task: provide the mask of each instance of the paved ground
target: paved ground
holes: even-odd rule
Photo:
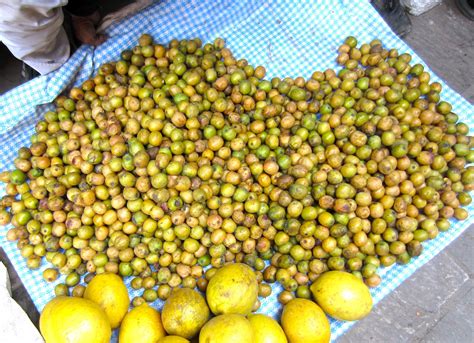
[[[371,315],[358,323],[338,342],[345,343],[368,342],[460,342],[474,342],[474,318],[472,314],[474,307],[474,228],[470,227],[465,233],[436,257],[419,270],[400,287],[378,304]],[[474,22],[465,19],[459,12],[452,0],[444,0],[443,4],[419,17],[411,17],[413,25],[412,32],[404,39],[430,66],[439,75],[453,88],[470,101],[474,103],[474,26]],[[7,50],[0,46],[0,94],[19,84],[19,76],[20,64],[10,56]],[[37,323],[38,315],[11,267],[6,260],[12,279],[14,297],[27,311],[33,321]],[[0,248],[0,260],[5,261],[5,255]]]
[[[474,342],[474,319],[472,315],[474,299],[474,227],[470,227],[466,232],[436,257],[419,270],[377,306],[371,315],[360,322],[338,342],[344,343],[367,342]],[[444,0],[443,4],[419,17],[411,17],[413,26],[412,32],[404,39],[436,73],[458,92],[472,103],[474,99],[474,22],[468,20],[460,14],[453,0]]]

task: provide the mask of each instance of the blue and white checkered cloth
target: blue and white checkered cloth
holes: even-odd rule
[[[177,1],[167,0],[158,3],[108,28],[109,41],[94,49],[89,46],[82,46],[62,68],[46,76],[40,77],[20,86],[0,97],[0,171],[11,169],[19,147],[29,145],[29,138],[34,131],[34,125],[52,105],[40,105],[50,103],[61,92],[72,85],[79,85],[93,74],[101,63],[119,59],[121,50],[133,48],[142,33],[150,33],[156,41],[165,44],[174,38],[200,38],[207,43],[217,37],[223,37],[237,58],[246,58],[253,66],[262,65],[267,69],[267,77],[310,77],[313,71],[336,67],[337,48],[347,35],[353,35],[361,42],[368,42],[376,38],[381,39],[385,45],[413,55],[413,63],[424,63],[402,40],[397,37],[367,1],[323,1],[262,0],[216,1]],[[382,284],[372,291],[375,302],[379,301],[438,253],[463,232],[474,220],[472,216],[464,222],[454,222],[449,232],[442,233],[434,240],[424,243],[424,253],[409,264],[381,270]],[[47,263],[40,270],[32,271],[28,269],[15,244],[6,241],[5,236],[8,227],[1,227],[0,232],[0,241],[35,304],[40,311],[52,297],[55,284],[64,280],[64,277],[52,284],[44,282],[41,275]],[[442,98],[453,104],[453,109],[471,128],[474,123],[474,107],[433,74],[433,79],[443,84]],[[281,308],[276,298],[282,287],[273,284],[274,291],[271,297],[262,300],[262,305],[259,311],[278,318]],[[348,330],[353,323],[331,320],[332,339],[335,340]],[[129,287],[131,298],[141,294]],[[161,302],[157,301],[153,304],[161,309]],[[473,213],[474,205],[469,205],[468,210]],[[0,195],[4,195],[4,188],[0,188]]]

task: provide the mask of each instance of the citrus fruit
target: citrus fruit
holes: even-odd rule
[[[199,339],[199,343],[254,343],[254,335],[252,327],[250,323],[243,315],[237,314],[223,314],[215,317],[208,321],[203,327],[200,332]]]
[[[128,310],[130,301],[127,289],[122,280],[118,275],[110,273],[103,273],[95,276],[87,286],[84,294],[84,298],[91,300],[98,304],[104,311],[108,317],[112,328],[117,328]]]
[[[283,309],[281,320],[282,327],[290,343],[322,343],[329,342],[330,338],[330,324],[323,310],[315,303],[309,300],[300,298],[296,298],[288,302]]]
[[[206,296],[209,307],[214,314],[224,314],[233,313],[245,315],[250,313],[258,297],[258,284],[254,271],[248,266],[242,263],[226,264],[216,272],[209,282],[206,291]]]
[[[41,314],[39,323],[41,333],[47,343],[109,343],[111,336],[111,329],[109,321],[103,310],[95,303],[89,300],[81,298],[60,296],[53,299],[45,306]]]
[[[160,313],[156,310],[145,303],[134,308],[125,316],[120,327],[119,338],[119,343],[139,342],[144,343],[154,343],[166,335],[165,331],[162,325]]]
[[[160,338],[157,342],[158,343],[189,343],[189,340],[186,339],[182,337],[174,335],[171,335]]]
[[[358,320],[368,315],[372,309],[373,301],[368,287],[357,277],[350,273],[339,271],[330,271],[324,273],[314,281],[310,288],[312,292],[313,296],[316,301],[327,314],[336,319],[350,321]]]
[[[187,288],[179,288],[174,290],[164,304],[161,315],[164,328],[168,334],[181,336],[189,339],[195,336],[204,324],[209,320],[210,312],[205,300],[201,294],[194,290]]]
[[[254,343],[286,343],[287,339],[283,330],[277,321],[266,315],[262,314],[252,314],[248,315],[248,320],[249,320],[254,332]]]

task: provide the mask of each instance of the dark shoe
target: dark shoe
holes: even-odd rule
[[[21,74],[22,80],[23,82],[27,82],[35,78],[40,75],[36,70],[32,68],[28,65],[23,62],[22,65]]]
[[[474,21],[474,0],[456,0],[456,2],[457,6],[463,15],[469,19],[473,21]]]
[[[411,22],[408,16],[400,2],[400,0],[371,0],[371,3],[374,7],[384,19],[394,32],[398,35],[402,37],[408,34],[411,30]]]

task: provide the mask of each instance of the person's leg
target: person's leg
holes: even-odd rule
[[[74,36],[74,42],[76,45],[87,44],[96,46],[101,44],[107,39],[106,35],[97,33],[96,28],[100,21],[101,17],[97,0],[69,0],[68,5],[64,8],[71,25]]]
[[[22,4],[16,1],[4,0],[0,0],[0,40],[6,45],[13,55],[41,74],[46,74],[58,68],[68,60],[70,53],[70,49],[67,36],[62,26],[63,20],[63,13],[61,7],[67,3],[67,0],[50,0],[38,1],[34,5],[28,4]],[[25,70],[27,74],[31,71]]]
[[[411,30],[411,22],[409,18],[399,0],[371,0],[372,5],[373,5],[391,28],[396,34],[402,37],[408,34]]]
[[[474,0],[456,0],[456,3],[461,13],[469,19],[474,21]]]

